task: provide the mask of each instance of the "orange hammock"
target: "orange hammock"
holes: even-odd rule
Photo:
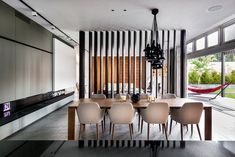
[[[211,88],[207,88],[205,89],[194,86],[189,86],[188,89],[190,91],[198,93],[206,94],[207,93],[211,93],[221,89],[222,88],[226,87],[230,84],[227,83],[222,85],[221,85],[217,87]]]

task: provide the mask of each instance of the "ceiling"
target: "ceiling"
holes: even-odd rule
[[[86,31],[91,30],[145,30],[151,29],[153,17],[151,13],[151,8],[159,8],[159,13],[157,18],[160,29],[187,29],[187,40],[188,40],[198,35],[203,33],[211,27],[229,17],[234,16],[235,12],[235,0],[161,0],[23,0],[29,5],[36,10],[54,24],[67,33],[74,39],[78,41],[78,31],[82,30]],[[20,5],[18,0],[3,0],[21,12],[30,17],[30,11],[27,7]],[[208,8],[216,5],[223,5],[222,9],[216,12],[209,12]],[[45,22],[41,24],[45,26]],[[124,11],[125,8],[128,11]],[[113,9],[116,11],[111,11]]]

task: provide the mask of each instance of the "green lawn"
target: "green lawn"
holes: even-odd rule
[[[224,90],[226,91],[224,92],[235,92],[235,88],[228,88]]]
[[[234,98],[235,100],[235,92],[235,88],[227,88],[225,89],[225,97],[230,98]],[[213,93],[216,94],[220,92],[220,90],[219,90],[215,92]],[[234,94],[231,94],[233,91],[234,93]],[[230,93],[229,94],[226,94],[226,93]]]
[[[225,97],[230,98],[231,98],[235,99],[235,94],[225,94]]]

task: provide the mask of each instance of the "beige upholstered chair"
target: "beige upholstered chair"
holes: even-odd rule
[[[162,97],[162,99],[172,99],[176,98],[176,95],[171,93],[166,93],[168,94],[164,94]]]
[[[131,138],[132,140],[133,129],[134,111],[134,109],[131,103],[114,103],[116,104],[112,104],[111,109],[108,111],[110,119],[110,131],[112,127],[112,139],[114,139],[114,133],[115,125],[118,124],[129,124],[130,139]]]
[[[98,141],[99,135],[99,123],[101,123],[102,125],[102,130],[103,128],[103,123],[102,122],[104,114],[103,110],[101,110],[98,104],[94,102],[82,102],[84,103],[79,103],[79,105],[77,109],[77,113],[80,124],[79,135],[78,139],[80,139],[82,130],[86,129],[85,128],[85,124],[96,124],[96,133],[97,139]]]
[[[155,103],[150,103],[146,109],[142,109],[141,112],[142,118],[141,131],[142,133],[143,126],[143,122],[144,120],[147,124],[147,140],[149,140],[149,136],[150,124],[162,124],[164,132],[165,132],[166,139],[168,140],[167,133],[167,127],[166,127],[168,119],[169,111],[169,107],[168,103],[161,102],[157,102]]]
[[[140,111],[141,110],[137,109],[138,115],[139,113],[138,120],[138,132],[140,129],[140,124],[141,118]],[[148,99],[148,96],[150,95],[146,94],[140,94],[140,99]]]
[[[76,87],[78,92],[79,92],[79,85],[80,84],[76,83]]]
[[[191,135],[193,131],[193,124],[196,124],[200,139],[201,140],[202,140],[199,125],[197,124],[199,124],[201,116],[203,109],[203,104],[200,102],[188,102],[183,105],[181,109],[171,111],[171,113],[170,132],[171,133],[172,124],[172,120],[173,120],[181,124],[181,140],[183,140],[183,125],[191,124]]]
[[[91,99],[106,99],[106,96],[103,94],[93,94],[91,97]],[[106,122],[105,114],[106,116],[107,110],[104,110],[104,114],[103,118],[104,128],[105,130],[105,125],[106,127],[105,123],[106,124],[105,120]]]
[[[106,99],[106,96],[103,94],[93,94],[91,97],[91,99]]]
[[[127,94],[121,93],[123,94],[117,94],[115,95],[115,99],[121,99],[121,95],[122,97],[123,95],[126,96],[126,99],[130,99],[132,97],[128,94]]]
[[[148,94],[140,94],[140,99],[148,99]]]

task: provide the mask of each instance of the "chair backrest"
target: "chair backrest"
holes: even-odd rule
[[[124,102],[126,103],[118,103],[112,104],[111,109],[107,112],[109,112],[110,120],[112,123],[117,124],[127,124],[132,122],[134,115],[134,109],[131,103]]]
[[[97,103],[93,102],[82,102],[84,103],[79,103],[77,110],[78,118],[80,123],[85,124],[94,123],[98,123],[100,120],[102,116],[102,111]]]
[[[123,95],[126,96],[126,99],[130,99],[132,97],[128,94],[120,93],[122,94],[117,94],[115,95],[115,99],[121,99],[121,95],[122,97]]]
[[[168,117],[169,113],[169,107],[168,103],[162,102],[153,102],[155,103],[150,103],[147,108],[141,111],[142,116],[145,121],[149,123],[158,123],[162,124],[167,122]]]
[[[199,102],[190,102],[186,103],[182,106],[181,111],[181,119],[182,123],[187,124],[198,124],[200,120],[203,109],[203,103]]]
[[[106,96],[103,94],[94,94],[90,97],[93,99],[106,99]]]
[[[163,95],[162,98],[163,99],[172,99],[176,98],[176,95],[171,93],[167,93]]]
[[[140,94],[140,99],[148,99],[148,94]]]
[[[76,83],[76,87],[78,92],[79,92],[79,85],[80,84]]]

